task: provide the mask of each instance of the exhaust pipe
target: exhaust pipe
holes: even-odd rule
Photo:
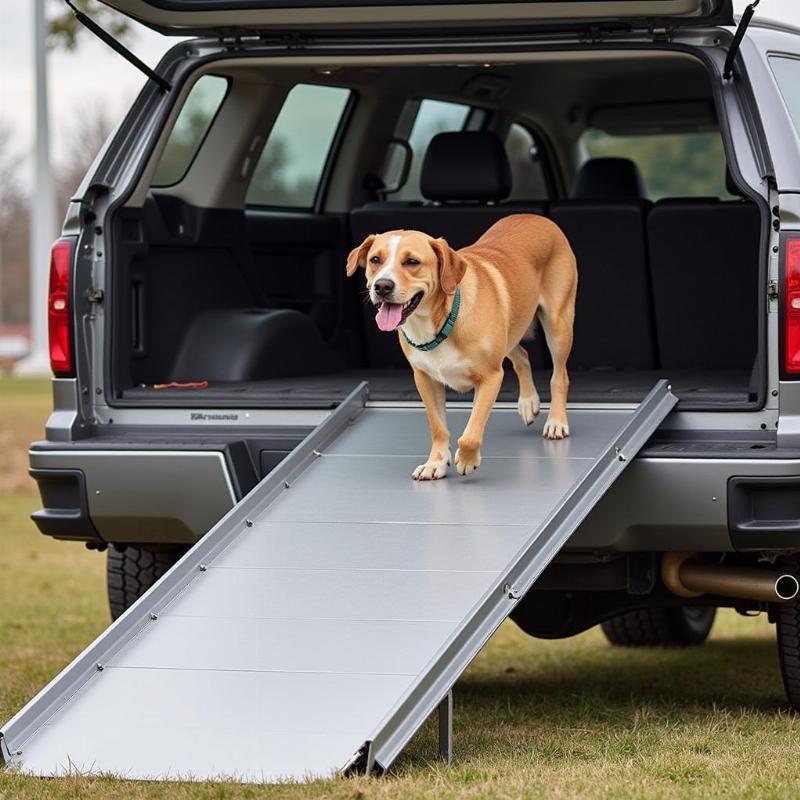
[[[672,553],[664,553],[661,565],[662,581],[671,592],[682,597],[692,598],[705,594],[710,594],[752,600],[781,603],[794,599],[800,591],[800,583],[794,575],[768,570],[734,566],[703,564],[696,553]]]

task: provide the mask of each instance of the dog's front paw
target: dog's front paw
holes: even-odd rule
[[[450,464],[450,453],[448,452],[446,458],[437,460],[428,460],[427,462],[416,467],[412,474],[413,480],[422,481],[437,480],[446,477],[447,469]]]
[[[552,415],[548,417],[543,430],[543,437],[552,440],[564,439],[570,435],[569,426],[566,417],[553,417]]]
[[[456,450],[455,461],[456,471],[461,475],[468,475],[478,469],[481,463],[481,457],[479,448],[471,449],[460,447]]]
[[[526,426],[530,426],[534,421],[540,410],[540,400],[537,394],[527,397],[520,397],[518,401],[518,413]]]

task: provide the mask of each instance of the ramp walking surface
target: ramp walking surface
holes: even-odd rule
[[[160,582],[2,729],[3,760],[31,774],[110,773],[136,779],[203,779],[224,777],[256,782],[327,776],[338,770],[385,771],[416,730],[445,697],[468,663],[675,403],[666,386],[657,387],[638,410],[572,410],[570,439],[546,442],[541,436],[544,414],[528,430],[512,409],[495,409],[487,428],[481,468],[470,476],[420,483],[409,478],[428,450],[427,424],[423,410],[364,408],[365,392],[355,393],[304,444],[245,498]],[[450,429],[458,433],[466,423],[467,411],[449,412]]]

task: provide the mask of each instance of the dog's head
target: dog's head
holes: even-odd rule
[[[432,307],[441,293],[453,295],[466,270],[466,262],[443,238],[436,239],[418,231],[397,230],[368,236],[361,244],[350,252],[347,262],[347,275],[352,276],[358,268],[365,268],[370,300],[379,309],[375,319],[381,330],[392,331],[404,323],[416,310]]]

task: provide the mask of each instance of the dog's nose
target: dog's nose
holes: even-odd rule
[[[374,284],[375,293],[376,293],[378,297],[384,298],[389,296],[395,288],[395,282],[385,278],[377,280]]]

